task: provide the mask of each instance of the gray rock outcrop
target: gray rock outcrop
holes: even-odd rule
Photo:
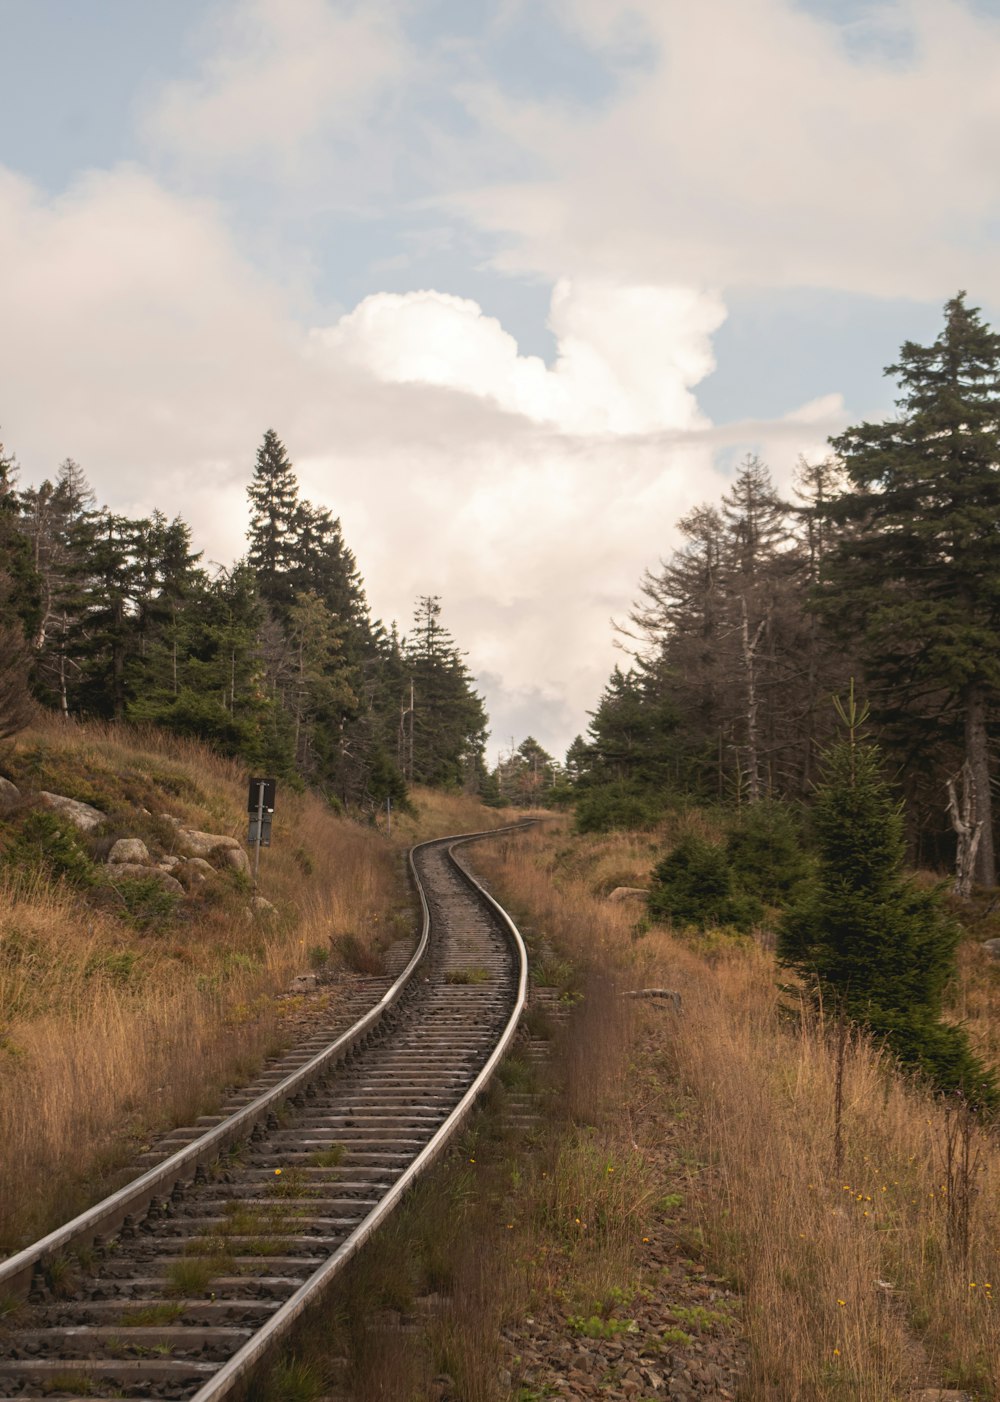
[[[994,959],[1000,959],[1000,938],[994,938],[989,940],[982,942],[982,947],[986,953]]]
[[[607,898],[610,902],[618,903],[628,901],[636,901],[645,900],[650,892],[645,888],[641,888],[621,886],[616,888],[610,892]]]
[[[180,895],[184,895],[184,888],[173,876],[158,867],[133,863],[118,863],[109,868],[109,876],[113,886],[114,878],[125,879],[154,879],[167,891]]]
[[[151,861],[150,854],[144,842],[137,838],[121,838],[116,841],[107,858],[108,865],[130,864],[149,865]]]
[[[16,785],[5,778],[0,777],[0,807],[5,807],[10,805],[17,801],[20,797],[20,792]]]
[[[240,846],[226,849],[223,855],[223,864],[247,876],[251,874],[251,867],[248,855]]]
[[[228,850],[238,849],[240,845],[236,839],[225,835],[218,835],[187,829],[180,829],[178,835],[180,847],[185,855],[204,859],[220,848]]]
[[[183,883],[189,887],[199,886],[216,875],[216,870],[209,862],[202,858],[194,857],[180,862],[174,869],[174,875]]]
[[[93,831],[105,821],[106,815],[90,805],[80,801],[45,791],[41,791],[37,796],[43,805],[65,817],[83,832]]]

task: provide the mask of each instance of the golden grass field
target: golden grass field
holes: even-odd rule
[[[834,1116],[837,1036],[782,989],[767,939],[732,941],[720,932],[690,942],[639,919],[641,907],[607,901],[615,885],[642,885],[674,832],[578,838],[557,820],[476,849],[473,864],[532,933],[540,981],[576,990],[560,1073],[565,1110],[537,1171],[503,1159],[502,1182],[452,1164],[452,1187],[428,1184],[407,1229],[424,1244],[423,1290],[437,1279],[445,1305],[429,1327],[453,1371],[464,1372],[468,1402],[512,1397],[497,1386],[497,1329],[547,1293],[563,1291],[568,1312],[634,1285],[636,1246],[654,1191],[639,1129],[668,1114],[682,1122],[687,1251],[739,1288],[750,1358],[745,1399],[905,1399],[917,1384],[962,1388],[978,1399],[995,1398],[1000,1380],[1000,1173],[995,1136],[901,1078],[875,1049],[853,1036],[844,1045],[842,1156],[836,1163]],[[507,818],[461,796],[417,794],[417,816],[395,818],[393,836],[334,815],[318,798],[281,792],[271,848],[262,857],[261,889],[279,913],[268,923],[246,919],[246,888],[225,884],[164,929],[137,930],[111,905],[94,905],[58,883],[0,883],[0,1249],[10,1249],[94,1196],[132,1152],[156,1130],[210,1108],[226,1085],[248,1075],[283,1038],[278,993],[342,934],[376,951],[415,927],[402,856],[408,843],[426,836],[496,826]],[[22,736],[0,765],[18,784],[100,798],[124,833],[128,813],[167,811],[199,829],[241,835],[245,821],[245,773],[198,747],[114,728],[50,726]],[[1000,974],[977,947],[982,928],[963,946],[951,1013],[967,1021],[980,1052],[997,1063]],[[353,1396],[421,1396],[420,1372],[398,1336],[357,1351]],[[641,987],[671,987],[683,995],[679,1018],[617,996]],[[569,1241],[563,1228],[571,1208],[609,1224],[601,1240]],[[359,1269],[402,1288],[388,1261],[400,1242],[390,1236]],[[488,1235],[490,1270],[459,1229],[474,1219]]]

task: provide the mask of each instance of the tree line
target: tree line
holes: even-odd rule
[[[13,734],[27,719],[31,700],[69,716],[125,719],[200,738],[262,770],[316,787],[339,803],[368,809],[405,797],[408,783],[479,787],[488,720],[458,646],[444,625],[438,596],[421,596],[407,634],[372,617],[355,557],[344,541],[340,520],[302,497],[289,455],[274,430],[268,429],[257,452],[248,491],[250,514],[247,556],[229,566],[206,570],[186,522],[159,512],[135,520],[100,507],[80,465],[67,459],[54,479],[19,488],[15,460],[0,448],[0,643],[5,659],[0,690],[0,733]]]
[[[765,798],[808,799],[836,722],[829,700],[855,677],[904,798],[910,854],[930,863],[956,860],[964,883],[996,883],[991,785],[1000,692],[1000,339],[959,294],[945,305],[943,330],[928,347],[907,341],[886,371],[900,385],[895,416],[882,423],[861,423],[830,440],[831,452],[821,463],[800,461],[791,501],[782,497],[760,458],[747,456],[720,502],[702,504],[678,522],[682,544],[642,576],[637,602],[618,630],[629,661],[614,670],[584,736],[567,753],[567,771],[578,788],[581,827],[643,822],[678,794],[751,805]]]

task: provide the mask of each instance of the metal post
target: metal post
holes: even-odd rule
[[[257,892],[257,882],[261,847],[263,816],[265,785],[263,781],[259,781],[258,789],[257,823],[253,877],[254,894]]]
[[[391,796],[387,796],[386,804],[387,810],[387,836],[391,836]]]

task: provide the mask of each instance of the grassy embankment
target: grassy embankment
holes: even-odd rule
[[[11,1250],[96,1196],[151,1133],[213,1109],[224,1087],[250,1077],[263,1059],[288,1040],[283,1024],[302,1002],[278,997],[294,974],[347,955],[377,964],[380,951],[416,928],[400,847],[425,835],[489,825],[502,819],[457,796],[416,794],[418,814],[397,824],[392,845],[375,829],[337,817],[317,796],[280,792],[270,848],[262,853],[259,889],[277,910],[254,918],[248,912],[249,884],[234,872],[222,872],[182,899],[163,899],[155,889],[107,883],[100,861],[117,836],[141,836],[153,854],[175,850],[176,834],[165,813],[196,829],[245,839],[246,776],[243,769],[194,744],[121,728],[52,724],[24,734],[0,753],[0,771],[20,787],[24,801],[0,814],[0,1251]],[[41,789],[89,802],[109,815],[101,831],[91,838],[62,823],[72,847],[59,853],[71,874],[54,879],[46,857],[25,849],[18,837]]]
[[[635,906],[608,903],[606,894],[616,885],[643,885],[670,834],[574,839],[549,826],[534,836],[480,848],[474,863],[531,933],[542,980],[583,992],[552,1073],[561,1093],[527,1137],[503,1119],[505,1098],[537,1080],[515,1056],[477,1125],[351,1274],[340,1297],[275,1374],[274,1398],[318,1392],[335,1356],[351,1402],[442,1395],[434,1374],[447,1373],[463,1402],[535,1402],[547,1392],[518,1382],[517,1345],[505,1347],[501,1334],[548,1310],[552,1353],[563,1339],[602,1339],[643,1327],[643,1354],[651,1360],[683,1351],[735,1326],[720,1310],[682,1307],[684,1273],[717,1272],[739,1291],[749,1362],[741,1396],[754,1402],[846,1398],[880,1402],[908,1398],[919,1385],[962,1387],[977,1399],[995,1398],[1000,1380],[1000,1179],[995,1140],[902,1078],[863,1040],[848,1040],[843,1067],[843,1158],[834,1160],[835,1038],[780,991],[773,956],[759,943],[714,934],[689,942],[639,920]],[[971,941],[964,950],[953,1012],[967,1015],[980,1052],[994,1048],[1000,976]],[[682,1017],[619,997],[621,989],[656,986],[682,991]],[[680,1260],[670,1279],[657,1240]],[[659,1305],[659,1328],[649,1329],[649,1299]]]

